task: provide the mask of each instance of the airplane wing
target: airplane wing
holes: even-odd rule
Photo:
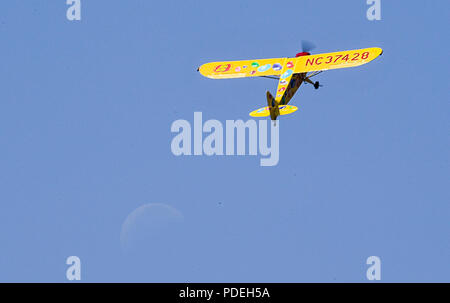
[[[368,48],[354,50],[303,56],[295,58],[281,58],[261,59],[234,61],[213,62],[204,64],[197,69],[203,76],[214,79],[226,79],[233,78],[279,76],[289,74],[288,79],[292,74],[351,67],[365,64],[373,60],[384,52],[380,48]]]
[[[365,64],[373,60],[382,54],[383,50],[380,48],[368,48],[364,49],[345,51],[305,56],[298,57],[294,69],[294,73],[301,73],[315,71],[344,68],[357,66]]]
[[[219,79],[240,78],[245,77],[268,76],[274,76],[281,75],[286,58],[273,58],[269,59],[261,59],[249,60],[235,61],[213,62],[204,64],[197,69],[203,76],[214,79]]]

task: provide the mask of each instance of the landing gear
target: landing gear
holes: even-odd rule
[[[311,74],[307,76],[305,76],[307,74],[304,74],[304,80],[306,83],[313,85],[315,89],[317,89],[323,86],[318,82],[320,81],[312,82],[310,78],[315,76],[322,72],[323,71],[317,71],[319,72],[314,72]]]

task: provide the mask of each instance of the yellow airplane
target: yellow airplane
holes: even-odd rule
[[[288,104],[300,86],[304,82],[313,85],[316,90],[321,86],[319,82],[312,82],[311,78],[326,70],[359,66],[367,63],[373,60],[383,53],[382,48],[370,48],[312,55],[308,52],[312,47],[306,51],[304,43],[303,51],[299,53],[293,58],[277,58],[234,61],[214,62],[203,64],[197,69],[203,76],[214,79],[222,79],[252,77],[265,77],[279,80],[275,99],[267,90],[267,98],[268,106],[256,110],[251,112],[249,116],[256,117],[266,117],[270,115],[272,120],[276,120],[279,115],[286,115],[294,112],[299,108]]]

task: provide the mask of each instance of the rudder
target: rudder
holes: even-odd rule
[[[272,120],[276,120],[279,115],[279,111],[278,104],[274,97],[273,97],[269,91],[268,90],[266,95],[267,97],[267,101],[270,113],[271,119]]]

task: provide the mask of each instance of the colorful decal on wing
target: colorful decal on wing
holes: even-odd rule
[[[294,73],[294,70],[296,62],[295,60],[290,58],[286,58],[285,60],[284,58],[282,73],[280,76],[280,80],[279,80],[276,94],[275,99],[277,103],[280,103],[286,91],[288,90],[289,84]]]
[[[357,66],[365,64],[377,58],[383,52],[381,48],[368,48],[364,49],[345,51],[305,56],[297,57],[294,72],[299,73],[314,71],[344,68]]]
[[[202,75],[209,78],[218,79],[238,78],[260,76],[277,76],[282,74],[282,69],[283,63],[287,58],[274,58],[272,59],[244,60],[240,61],[214,62],[204,64],[197,69]]]

